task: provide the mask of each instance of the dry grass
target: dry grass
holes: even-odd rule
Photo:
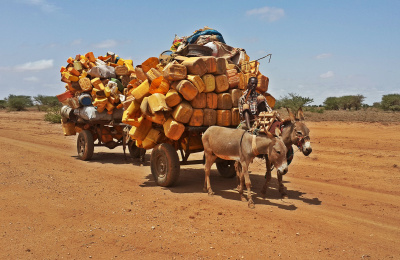
[[[388,112],[373,108],[369,108],[367,109],[363,109],[356,111],[348,111],[342,110],[336,111],[330,110],[326,110],[321,113],[306,111],[304,112],[306,120],[309,121],[319,122],[322,121],[334,121],[357,122],[370,122],[393,123],[400,123],[400,112]],[[288,117],[287,111],[279,108],[279,112],[284,118]]]
[[[400,124],[400,112],[390,112],[372,108],[367,109],[363,109],[356,111],[349,111],[341,110],[337,111],[329,110],[325,110],[321,113],[307,111],[305,108],[305,117],[307,121],[319,122],[324,121],[332,121],[355,122],[369,122],[392,123],[396,123]],[[283,118],[287,118],[288,116],[286,109],[277,109]],[[37,112],[42,113],[44,112],[39,112],[37,107],[29,107],[25,112]]]

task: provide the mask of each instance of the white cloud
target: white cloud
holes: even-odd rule
[[[49,69],[53,67],[54,60],[50,59],[52,60],[41,60],[32,62],[28,62],[14,67],[14,70],[21,71],[36,71]]]
[[[21,0],[23,3],[38,7],[44,12],[50,13],[55,11],[58,9],[59,9],[56,5],[49,3],[45,0]]]
[[[285,16],[285,13],[283,9],[279,8],[265,6],[265,7],[258,8],[246,11],[246,15],[249,16],[253,16],[257,17],[262,20],[266,20],[270,22],[273,22],[278,20]]]
[[[32,76],[33,77],[28,77],[23,79],[24,81],[35,82],[39,81],[39,78]]]
[[[320,75],[320,78],[330,78],[335,76],[333,71],[329,71]]]
[[[324,53],[320,54],[314,57],[317,59],[322,59],[329,58],[333,55],[330,53]]]
[[[57,48],[59,46],[58,43],[52,43],[44,45],[44,47],[42,47],[46,49],[49,48]]]
[[[96,44],[94,44],[92,45],[96,48],[108,48],[115,47],[117,45],[117,41],[111,39],[107,39],[109,40],[106,40]]]
[[[82,43],[82,39],[75,39],[77,40],[73,40],[71,43],[72,46],[80,45]]]

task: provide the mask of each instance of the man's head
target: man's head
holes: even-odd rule
[[[251,77],[248,82],[248,89],[252,91],[256,89],[258,82],[257,78],[255,77]]]

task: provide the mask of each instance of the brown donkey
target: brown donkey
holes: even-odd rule
[[[293,153],[292,145],[296,145],[302,152],[307,157],[312,151],[309,135],[310,131],[304,123],[304,116],[303,112],[300,107],[295,116],[293,114],[288,108],[289,118],[283,122],[280,128],[282,132],[282,138],[289,153]],[[269,158],[265,155],[267,172],[266,173],[266,181],[261,191],[261,193],[265,196],[269,183],[271,179],[271,163]],[[279,191],[282,197],[287,197],[286,189],[283,184],[282,177],[284,175],[277,171],[277,177],[279,185]],[[292,161],[288,159],[289,163]],[[293,154],[290,155],[293,156]]]
[[[202,137],[205,156],[205,176],[204,191],[210,195],[214,194],[211,187],[210,180],[210,169],[217,157],[226,160],[234,160],[241,164],[241,170],[237,172],[240,183],[238,187],[241,198],[243,201],[243,188],[245,183],[247,190],[248,206],[254,209],[254,203],[251,196],[251,184],[248,171],[249,165],[256,156],[260,154],[264,154],[268,155],[269,161],[277,170],[281,174],[287,173],[287,163],[286,156],[287,150],[281,138],[271,134],[254,136],[242,129],[234,129],[216,126],[210,126],[205,132]]]

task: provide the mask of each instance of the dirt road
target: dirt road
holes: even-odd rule
[[[204,174],[203,165],[181,166],[181,175],[175,188],[163,188],[155,185],[149,168],[150,151],[146,156],[146,165],[141,167],[138,161],[131,160],[125,161],[121,146],[111,150],[104,148],[95,148],[95,154],[89,163],[76,159],[76,137],[64,137],[60,126],[43,122],[43,112],[8,112],[0,111],[0,259],[175,259],[392,259],[400,259],[400,124],[325,122],[309,122],[313,152],[308,158],[297,152],[287,174],[284,178],[289,198],[280,200],[274,171],[272,185],[265,200],[259,193],[264,181],[264,168],[259,161],[250,167],[256,208],[250,209],[241,201],[235,189],[236,180],[221,178],[214,165],[211,175],[214,197],[202,192]]]

